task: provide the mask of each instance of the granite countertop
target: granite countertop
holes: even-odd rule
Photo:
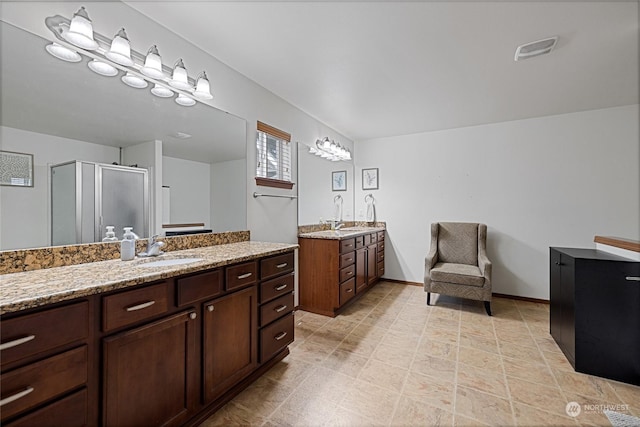
[[[0,315],[49,304],[124,288],[136,285],[245,261],[295,250],[299,245],[293,244],[246,241],[242,242],[168,252],[158,257],[148,258],[137,258],[131,261],[112,260],[0,275],[1,291],[0,296]],[[141,265],[149,262],[176,258],[201,258],[203,260],[186,264],[160,267],[145,267]]]
[[[384,227],[350,227],[337,230],[324,230],[298,234],[299,238],[329,239],[337,240],[341,240],[361,235],[382,231],[386,231]]]

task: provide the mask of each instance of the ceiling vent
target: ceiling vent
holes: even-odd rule
[[[556,45],[558,38],[557,36],[553,37],[528,43],[523,45],[518,46],[515,53],[515,61],[518,61],[549,53],[553,50]]]

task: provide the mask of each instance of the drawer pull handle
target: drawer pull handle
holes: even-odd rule
[[[279,312],[277,313],[284,311],[287,307],[287,305],[281,305],[279,306],[275,308],[274,307],[274,311]]]
[[[353,261],[353,258],[350,258],[346,259],[346,262],[350,262]]]
[[[197,313],[193,312],[189,314],[189,318],[192,320],[196,319],[197,317]]]
[[[20,392],[14,394],[4,399],[0,400],[0,407],[10,403],[19,399],[33,392],[34,388],[30,386],[24,390]]]
[[[253,275],[252,274],[251,272],[248,273],[242,274],[237,276],[237,279],[245,279]]]
[[[34,339],[36,335],[28,335],[30,336],[23,337],[15,340],[0,344],[0,351],[8,349],[22,344],[30,341]]]
[[[352,244],[347,244],[343,246],[347,247],[351,247],[354,245]]]
[[[275,287],[273,288],[277,291],[281,291],[287,288],[287,284],[283,284]]]
[[[626,280],[631,281],[636,281],[640,282],[640,277],[632,276],[628,276],[627,275]]]
[[[348,275],[353,275],[353,272],[352,271],[348,271],[347,274]]]
[[[135,311],[147,308],[155,304],[155,300],[150,300],[152,301],[147,301],[147,302],[132,306],[126,308],[127,313],[128,312]]]
[[[280,269],[285,267],[289,264],[285,262],[285,263],[278,264],[276,267],[276,268]]]
[[[348,293],[350,293],[354,291],[352,290],[354,289],[350,288],[345,291]]]
[[[213,305],[209,305],[208,307],[207,305],[207,310],[210,312],[214,311],[214,307]]]
[[[278,341],[281,340],[286,336],[287,336],[287,332],[282,332],[273,338]]]

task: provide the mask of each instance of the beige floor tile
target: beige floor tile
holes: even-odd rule
[[[289,355],[265,373],[265,376],[272,379],[283,383],[296,385],[300,383],[315,370],[315,366],[300,360],[296,359],[291,355]]]
[[[411,371],[449,381],[455,381],[456,362],[451,360],[444,359],[426,354],[416,353],[414,360],[411,366]]]
[[[454,330],[438,328],[433,326],[428,323],[423,332],[423,338],[439,341],[451,343],[458,343],[459,337],[458,330]]]
[[[463,334],[461,333],[459,340],[460,346],[468,347],[492,353],[499,354],[497,342],[495,338],[489,338],[467,333]]]
[[[266,419],[281,404],[290,396],[295,388],[295,385],[282,383],[265,376],[263,376],[256,381],[241,393],[233,399],[235,403],[253,411],[255,416],[260,416]]]
[[[458,361],[493,373],[497,372],[501,374],[503,373],[501,357],[499,355],[481,350],[467,347],[460,346],[458,354]]]
[[[568,402],[575,402],[579,404],[581,409],[580,413],[574,419],[579,423],[585,425],[610,426],[611,424],[603,411],[606,408],[602,405],[616,405],[620,403],[618,400],[611,400],[604,398],[599,398],[570,393],[565,393]],[[631,411],[625,409],[620,407],[616,411],[624,414],[633,415]]]
[[[338,347],[338,349],[355,353],[359,354],[365,357],[369,357],[375,350],[379,343],[378,339],[368,337],[364,338],[351,334],[346,337]]]
[[[293,348],[290,349],[291,356],[297,360],[312,364],[319,364],[335,349],[331,346],[327,347],[326,345],[315,342],[309,342],[308,340]]]
[[[308,337],[305,341],[308,343],[315,343],[321,345],[327,349],[333,351],[343,340],[348,334],[338,334],[324,330],[324,328],[321,328]]]
[[[396,426],[451,426],[453,421],[453,416],[451,412],[446,411],[442,408],[425,404],[423,401],[410,398],[402,398],[399,403],[391,424],[391,425]]]
[[[457,332],[460,327],[460,320],[453,319],[446,317],[439,317],[431,315],[425,327],[433,327],[437,328],[446,329]]]
[[[383,344],[379,344],[371,356],[373,360],[381,361],[400,368],[409,369],[413,360],[414,355],[414,351],[410,352],[401,347],[389,346]]]
[[[609,385],[624,404],[630,405],[630,408],[633,415],[640,418],[640,386],[631,385],[615,381],[608,381]]]
[[[353,378],[324,367],[319,367],[313,372],[295,389],[293,395],[299,394],[305,398],[311,400],[320,400],[334,403],[338,403],[344,396],[348,387],[354,382]]]
[[[224,427],[231,426],[261,426],[267,419],[250,409],[244,407],[232,401],[231,401],[200,425],[203,427],[209,427],[220,426]]]
[[[457,384],[477,390],[489,393],[508,399],[507,389],[503,372],[501,368],[499,370],[493,371],[482,369],[462,363],[458,363],[457,370]]]
[[[500,341],[499,344],[500,351],[503,357],[509,357],[514,359],[518,359],[526,361],[536,363],[542,364],[546,363],[537,347],[529,347],[520,345],[515,343]]]
[[[562,352],[561,350],[555,341],[551,336],[546,337],[536,337],[535,340],[540,350],[548,352]]]
[[[450,343],[428,339],[423,339],[419,345],[417,351],[421,353],[430,355],[453,361],[457,360],[458,350],[458,345],[455,343]]]
[[[566,357],[562,352],[551,351],[551,352],[546,351],[542,351],[543,356],[547,363],[552,369],[556,369],[565,370],[573,372],[574,369]]]
[[[269,421],[279,427],[316,426],[323,426],[331,420],[336,409],[336,404],[326,400],[318,399],[310,399],[297,393],[288,398],[269,419]]]
[[[454,382],[443,380],[414,372],[409,372],[402,390],[402,395],[401,399],[408,397],[421,401],[430,405],[444,409],[451,412],[453,411],[454,388]]]
[[[396,403],[400,395],[396,392],[380,387],[376,386],[364,381],[356,380],[351,385],[346,391],[343,399],[339,402],[341,407],[346,408],[362,416],[378,420],[385,423],[389,423]]]
[[[458,386],[456,393],[455,413],[492,425],[514,425],[514,420],[509,400],[462,386]]]
[[[496,336],[494,331],[494,327],[490,327],[481,325],[478,325],[468,321],[460,324],[460,335],[469,335],[469,334],[486,338],[487,339],[495,339]]]
[[[337,407],[331,419],[324,425],[327,427],[369,427],[367,426],[376,427],[386,426],[387,423],[378,420],[372,419],[342,407]]]
[[[413,353],[417,347],[419,343],[420,339],[420,335],[418,332],[417,334],[412,331],[400,331],[389,329],[382,339],[380,340],[380,344],[402,348],[408,352]]]
[[[564,371],[552,368],[552,371],[560,387],[565,394],[577,394],[597,399],[602,403],[619,403],[619,398],[606,380],[593,376],[575,372]]]
[[[467,417],[464,416],[460,414],[455,414],[454,417],[454,427],[472,427],[485,426],[489,426],[489,424],[484,423],[474,419]]]
[[[350,335],[366,338],[381,340],[387,332],[387,329],[379,328],[375,326],[361,323],[354,328],[351,332]]]
[[[506,375],[522,379],[544,385],[555,384],[555,379],[548,367],[544,364],[532,362],[520,359],[512,359],[507,357],[503,357],[502,360]]]
[[[556,413],[550,413],[524,404],[514,403],[514,411],[517,425],[526,427],[535,426],[550,426],[561,427],[565,426],[574,427],[578,425],[574,419],[565,415],[561,415]]]
[[[324,325],[321,329],[337,334],[342,334],[346,336],[348,334],[357,326],[359,322],[352,321],[351,319],[347,319],[341,316],[332,319]]]
[[[337,349],[333,352],[322,362],[322,366],[351,377],[356,378],[367,363],[367,358],[354,353]]]
[[[403,387],[405,379],[408,373],[408,369],[402,368],[385,363],[378,360],[370,359],[358,375],[358,379],[395,392],[400,392]]]
[[[545,385],[539,384],[513,377],[508,376],[507,381],[509,388],[511,398],[513,401],[525,404],[547,412],[564,415],[567,402],[565,397],[559,388],[552,383],[548,383]]]

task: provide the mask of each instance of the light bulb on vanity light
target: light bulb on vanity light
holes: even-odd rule
[[[52,43],[45,47],[48,53],[57,58],[65,61],[75,63],[80,62],[82,58],[81,55],[73,50],[61,45],[57,43]]]
[[[173,91],[161,85],[157,84],[155,84],[155,86],[151,89],[151,93],[157,97],[166,98],[172,97],[175,93]]]
[[[142,74],[155,79],[160,79],[164,77],[162,70],[162,64],[160,56],[156,45],[154,45],[148,50],[144,65],[141,69]]]
[[[112,41],[111,46],[109,51],[104,54],[109,59],[118,64],[131,67],[135,62],[131,59],[130,48],[130,43],[128,39],[124,28],[122,28],[114,37]]]
[[[203,71],[197,78],[196,88],[193,94],[198,98],[207,100],[213,98],[213,96],[210,92],[210,84],[206,74],[207,73]]]
[[[118,75],[118,70],[111,65],[101,61],[95,59],[91,61],[87,65],[92,71],[103,76],[112,77]]]
[[[192,89],[188,81],[188,75],[182,59],[180,59],[175,63],[173,71],[172,78],[169,82],[169,85],[177,89],[183,90],[187,90]]]
[[[92,22],[89,18],[87,13],[84,7],[81,7],[73,16],[68,32],[63,33],[63,37],[68,41],[73,44],[84,49],[90,50],[94,50],[98,48],[98,44],[93,37],[93,31]]]
[[[181,94],[179,94],[177,98],[175,100],[176,103],[182,106],[188,106],[186,107],[192,106],[196,104],[195,100],[191,98]]]
[[[148,86],[148,82],[142,78],[130,72],[127,72],[121,79],[125,84],[131,87],[141,89],[145,88]]]

